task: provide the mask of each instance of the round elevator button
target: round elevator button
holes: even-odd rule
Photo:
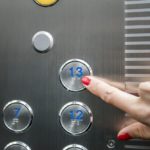
[[[51,49],[52,49],[52,48],[54,44],[54,40],[51,34],[45,31],[40,31],[38,32],[34,35],[32,39],[32,43],[36,51],[37,50],[39,52],[44,53],[42,52],[46,52]]]
[[[28,147],[25,143],[18,141],[14,141],[16,142],[12,142],[5,146],[4,150],[31,150],[29,146]]]
[[[58,0],[34,0],[38,5],[45,6],[45,7],[48,6],[54,5]]]
[[[33,112],[31,108],[26,102],[19,100],[14,100],[10,102],[9,102],[4,106],[3,111],[3,118],[5,126],[10,130],[16,133],[20,133],[26,130],[31,125],[33,117]]]
[[[60,118],[60,122],[63,128],[69,133],[73,135],[78,135],[83,133],[87,131],[91,125],[93,121],[93,117],[92,113],[90,109],[87,105],[83,104],[84,103],[74,101],[74,102],[67,103],[65,106],[63,106],[59,113]]]
[[[79,59],[72,59],[68,61],[63,64],[60,69],[59,72],[61,82],[66,89],[72,91],[80,91],[84,89],[85,89],[85,88],[82,83],[81,80],[82,77],[85,76],[94,74],[92,72],[92,71],[91,67],[84,61]]]
[[[63,150],[88,150],[86,148],[80,145],[76,144],[74,144],[66,146]]]

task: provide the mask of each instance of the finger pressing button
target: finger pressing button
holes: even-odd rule
[[[85,88],[82,83],[81,80],[83,76],[85,76],[92,75],[93,73],[91,68],[85,61],[78,59],[73,59],[69,60],[62,65],[59,72],[60,76],[60,78],[62,85],[68,90],[76,92],[74,91],[80,91],[84,89],[85,89]]]

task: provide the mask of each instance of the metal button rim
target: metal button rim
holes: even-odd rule
[[[82,150],[87,150],[87,148],[86,148],[81,145],[76,144],[73,144],[69,145],[62,149],[65,150],[69,150],[71,148],[78,148]]]
[[[45,7],[49,7],[54,5],[60,0],[55,0],[57,1],[53,3],[48,5],[45,5],[41,3],[36,0],[33,0],[34,2],[40,6]]]
[[[5,125],[9,130],[14,132],[17,133],[22,133],[31,126],[34,115],[32,108],[31,109],[30,105],[28,105],[25,101],[19,100],[13,100],[9,102],[4,106],[3,111],[3,120]],[[4,117],[4,113],[6,109],[9,105],[15,104],[18,103],[24,105],[28,110],[31,116],[29,123],[29,124],[26,125],[23,129],[19,130],[15,130],[9,127],[10,126],[6,124],[8,123],[6,122]]]
[[[59,118],[62,128],[63,126],[63,129],[69,133],[74,136],[79,135],[86,132],[90,127],[92,125],[93,121],[93,115],[91,109],[85,104],[81,102],[77,101],[72,101],[74,102],[70,102],[64,105],[61,109],[59,113],[59,116],[60,120]],[[62,117],[62,112],[68,107],[72,105],[77,105],[81,106],[86,109],[89,114],[90,118],[90,121],[87,127],[88,128],[86,128],[82,131],[78,133],[74,133],[67,130],[64,126],[62,122],[62,118],[61,115]]]
[[[35,33],[32,38],[32,44],[35,50],[42,53],[46,52],[53,48],[54,44],[54,39],[51,33],[50,33],[46,31],[39,31]],[[50,44],[49,48],[47,50],[41,51],[35,48],[34,43],[35,38],[39,35],[42,34],[43,34],[47,36],[50,40],[49,39]]]
[[[85,61],[81,59],[74,58],[74,59],[67,60],[64,64],[63,63],[59,70],[59,78],[61,82],[61,83],[65,89],[67,89],[69,91],[76,92],[81,91],[85,89],[85,87],[81,88],[83,89],[75,90],[71,90],[64,85],[63,83],[63,79],[61,77],[61,73],[66,65],[72,62],[77,62],[81,63],[87,67],[90,73],[90,75],[93,75],[93,71],[90,65]]]
[[[9,148],[9,147],[14,145],[18,145],[22,146],[28,150],[31,150],[31,148],[26,144],[20,141],[14,141],[8,144],[4,147],[4,150],[8,150],[6,149]]]

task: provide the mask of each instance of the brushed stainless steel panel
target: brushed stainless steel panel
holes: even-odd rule
[[[95,75],[119,81],[124,83],[124,0],[118,0],[59,0],[57,4],[50,7],[42,7],[38,5],[32,0],[16,0],[12,1],[6,0],[0,0],[0,46],[0,95],[1,101],[0,106],[1,110],[6,103],[14,99],[24,99],[32,108],[34,112],[34,119],[31,128],[23,134],[15,134],[8,131],[4,125],[2,117],[0,120],[0,149],[3,149],[10,141],[21,141],[26,143],[33,150],[41,150],[46,149],[61,150],[68,145],[73,144],[78,144],[83,146],[90,150],[108,150],[110,146],[110,140],[115,140],[115,146],[113,146],[115,150],[123,150],[125,144],[116,140],[116,135],[124,119],[124,113],[117,109],[106,104],[85,90],[84,91],[76,92],[67,91],[61,84],[59,78],[59,70],[62,64],[68,60],[76,58],[86,61],[91,67]],[[93,114],[94,120],[93,124],[88,132],[79,136],[73,136],[64,131],[59,121],[59,111],[67,102],[78,101],[85,103],[88,107],[89,106]],[[32,45],[32,36],[39,31],[46,31],[52,34],[55,40],[55,46],[48,52],[43,54],[35,51]]]

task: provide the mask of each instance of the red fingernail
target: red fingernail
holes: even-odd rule
[[[92,80],[87,77],[83,77],[82,80],[81,80],[84,85],[88,86],[90,83],[91,81]]]
[[[118,140],[123,141],[128,140],[133,138],[127,133],[124,134],[118,135],[117,138]]]

